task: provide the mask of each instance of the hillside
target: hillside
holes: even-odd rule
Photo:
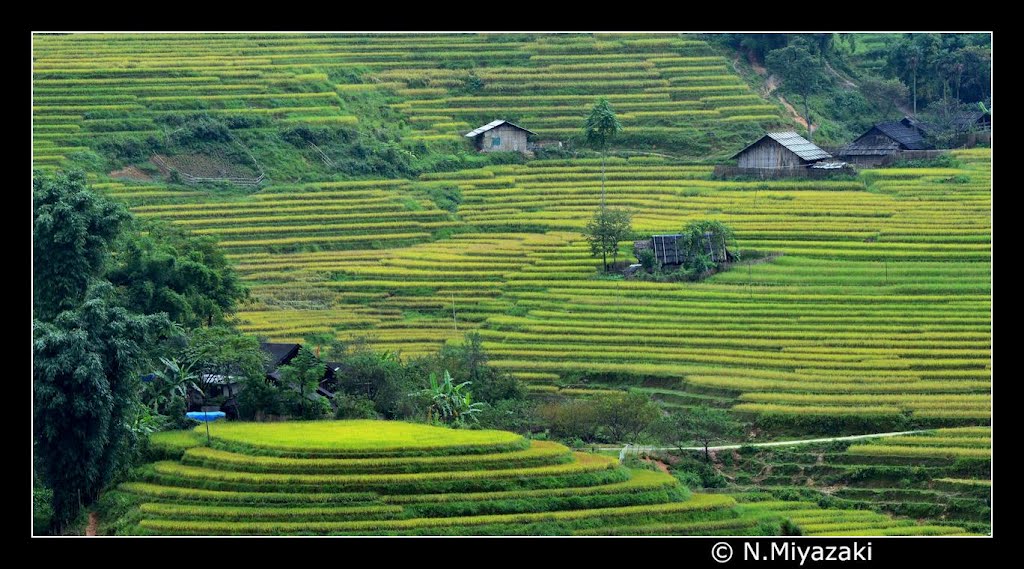
[[[257,424],[237,423],[212,425],[213,446],[199,446],[200,433],[169,433],[153,438],[158,450],[173,458],[142,467],[140,481],[123,484],[101,502],[102,528],[107,533],[153,535],[287,535],[688,535],[710,533],[718,535],[779,535],[785,522],[802,525],[812,534],[849,526],[876,532],[898,531],[920,535],[958,535],[964,528],[898,522],[881,515],[851,510],[822,510],[811,503],[770,500],[758,495],[691,494],[672,477],[657,471],[630,469],[619,465],[613,457],[575,452],[553,442],[533,441],[501,431],[462,431],[398,422],[348,421],[338,422]]]
[[[253,288],[255,303],[240,313],[242,329],[276,341],[298,341],[307,333],[328,332],[346,340],[365,336],[373,346],[412,355],[428,352],[474,328],[483,335],[495,362],[543,392],[596,380],[649,388],[669,406],[701,400],[818,429],[815,418],[846,418],[847,428],[866,418],[893,428],[971,424],[988,420],[990,399],[990,163],[986,149],[956,152],[962,168],[871,170],[852,180],[739,182],[710,180],[710,168],[652,156],[608,160],[608,204],[631,208],[637,234],[675,231],[689,220],[710,217],[734,226],[741,248],[780,255],[771,262],[749,265],[692,285],[600,279],[579,232],[599,201],[600,159],[550,159],[393,179],[340,180],[324,175],[322,181],[291,185],[271,179],[255,192],[161,183],[104,180],[93,187],[127,201],[138,216],[172,221],[199,234],[216,236]],[[117,112],[141,122],[156,120],[170,96],[177,111],[202,107],[214,113],[267,114],[271,131],[293,120],[345,115],[342,83],[331,83],[330,105],[221,109],[224,105],[285,105],[280,99],[250,93],[284,86],[301,99],[310,95],[309,73],[319,64],[333,77],[375,64],[405,108],[422,96],[439,97],[445,87],[395,87],[443,55],[449,62],[487,59],[488,65],[554,65],[568,56],[600,61],[610,80],[628,58],[709,57],[704,45],[684,38],[608,39],[623,49],[609,54],[607,42],[563,36],[534,39],[515,37],[251,38],[231,36],[203,42],[179,36],[94,43],[86,36],[39,41],[37,110],[40,132],[59,107],[67,133],[93,129],[95,112]],[[734,75],[730,87],[679,84],[708,72],[682,72],[675,61],[676,78],[643,89],[643,97],[720,96],[724,89],[744,89]],[[38,159],[48,162],[47,144],[71,144],[78,135],[54,133],[37,140]],[[190,48],[211,68],[186,67],[167,51]],[[45,101],[59,83],[62,103],[94,97],[88,105],[50,107]],[[501,46],[502,54],[454,49],[473,41]],[[676,133],[699,128],[700,112],[670,128]],[[410,136],[440,136],[410,119]],[[183,94],[173,84],[182,77],[196,93]],[[129,49],[139,59],[127,67],[119,53]],[[397,44],[416,49],[399,53],[384,48]],[[120,137],[126,134],[89,132],[88,137]],[[239,139],[267,130],[236,130]],[[171,86],[179,95],[152,95]],[[209,95],[216,90],[241,91],[236,95]],[[68,84],[90,95],[70,95]],[[572,88],[600,91],[586,83]],[[216,53],[236,55],[227,62]]]
[[[234,35],[211,36],[177,34],[137,36],[35,36],[34,127],[37,166],[48,167],[69,162],[93,171],[142,164],[171,143],[170,136],[193,115],[208,115],[228,125],[275,182],[376,173],[391,175],[457,167],[471,161],[461,134],[500,117],[524,124],[544,140],[570,141],[579,134],[586,111],[599,95],[611,100],[625,128],[616,145],[637,149],[655,149],[687,157],[724,156],[769,125],[780,124],[779,106],[767,104],[733,73],[726,60],[702,41],[671,35],[648,36],[404,35],[356,36]]]
[[[727,493],[689,495],[675,478],[555,444],[487,431],[431,431],[437,446],[400,437],[401,423],[374,424],[382,438],[366,449],[350,445],[373,430],[329,425],[299,438],[284,425],[214,424],[212,448],[188,433],[156,436],[159,460],[107,497],[106,531],[121,533],[331,533],[776,534],[788,519],[808,533],[985,534],[990,496],[992,372],[992,161],[990,149],[954,150],[941,166],[881,168],[827,180],[732,180],[712,177],[712,170],[768,128],[795,126],[791,116],[728,51],[691,35],[168,35],[51,35],[34,37],[34,165],[40,172],[83,168],[93,190],[126,203],[137,218],[161,220],[217,240],[252,293],[236,314],[238,329],[267,341],[298,342],[316,332],[411,359],[479,333],[492,366],[526,383],[533,400],[557,401],[627,390],[645,393],[670,412],[706,405],[728,410],[754,440],[938,428],[937,434],[846,446],[827,445],[717,457],[715,467],[729,475]],[[691,220],[719,220],[734,229],[743,261],[700,282],[654,282],[603,275],[581,232],[600,204],[603,187],[608,205],[630,209],[636,238],[677,232]],[[523,125],[548,144],[533,156],[475,153],[462,134],[497,117]],[[579,136],[588,109],[599,96],[608,97],[624,127],[606,159],[581,147]],[[839,122],[822,140],[848,136],[857,122]],[[622,241],[618,259],[632,261],[632,241]]]

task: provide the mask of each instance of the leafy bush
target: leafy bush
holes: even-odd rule
[[[480,428],[504,430],[520,433],[527,433],[534,432],[542,428],[535,404],[529,400],[519,399],[503,399],[486,405],[477,416]]]
[[[363,395],[352,395],[344,392],[335,394],[334,401],[336,407],[335,418],[340,419],[377,419],[377,414],[374,401]]]
[[[432,187],[427,190],[428,196],[437,206],[440,209],[455,213],[462,201],[461,189],[454,185],[440,187]]]

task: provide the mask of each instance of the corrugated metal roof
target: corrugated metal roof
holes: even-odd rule
[[[899,122],[889,122],[877,123],[874,127],[886,136],[900,144],[901,147],[908,150],[921,150],[929,148],[927,144],[917,129],[905,125]],[[870,132],[861,137],[867,136]]]
[[[887,144],[870,144],[858,142],[849,143],[836,151],[836,156],[840,157],[855,156],[884,156],[896,153],[900,149],[899,144],[895,141],[890,140]]]
[[[504,124],[506,124],[532,134],[537,134],[533,132],[508,121],[498,119],[471,131],[463,136],[471,138]]]
[[[795,154],[804,161],[811,162],[826,158],[831,158],[831,155],[793,131],[784,131],[780,132],[771,132],[767,133],[756,141],[736,153],[732,158],[736,158],[749,148],[757,144],[766,137],[771,138]]]
[[[769,132],[766,135],[796,154],[802,159],[806,161],[814,161],[831,157],[831,155],[793,131],[786,131],[782,132]]]

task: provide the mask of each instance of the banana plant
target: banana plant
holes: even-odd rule
[[[480,412],[483,404],[472,402],[472,394],[468,387],[473,382],[467,381],[455,384],[449,372],[445,370],[443,380],[439,382],[435,373],[431,373],[429,377],[430,386],[422,392],[430,399],[427,414],[428,423],[436,421],[447,424],[462,425],[468,420],[477,421],[476,414]]]
[[[197,382],[198,376],[188,362],[182,362],[174,358],[169,359],[160,357],[165,369],[157,371],[155,375],[160,381],[150,383],[152,391],[150,402],[154,412],[158,412],[176,398],[180,398],[188,405],[188,394],[191,389],[203,394],[202,390]]]

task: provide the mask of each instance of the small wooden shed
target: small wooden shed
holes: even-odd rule
[[[821,160],[833,158],[831,155],[793,131],[768,132],[759,139],[738,152],[732,158],[737,159],[739,169],[796,169],[805,168]]]
[[[466,134],[465,137],[473,139],[475,147],[480,152],[514,151],[528,153],[528,135],[535,135],[536,133],[505,120],[495,120]]]
[[[881,164],[887,157],[905,150],[927,150],[929,146],[923,137],[920,124],[910,126],[902,122],[884,122],[876,124],[855,140],[836,151],[837,156],[848,162],[864,166],[875,166]]]
[[[679,241],[682,237],[681,233],[654,235],[648,239],[634,241],[634,253],[639,260],[643,251],[648,250],[653,251],[655,262],[664,267],[677,267],[687,262],[687,252],[681,249]],[[706,253],[713,262],[725,262],[730,261],[734,258],[723,242],[716,244],[712,233],[706,233],[703,238],[701,248],[706,247]]]

